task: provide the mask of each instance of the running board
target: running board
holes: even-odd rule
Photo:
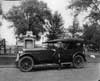
[[[41,66],[39,67],[44,66],[59,66],[59,64],[55,63],[51,63],[53,64],[40,64],[33,66],[36,67]],[[65,62],[63,63],[60,64],[62,65],[73,64],[71,63],[73,62]]]
[[[68,64],[72,64],[72,62],[65,62],[60,64],[63,64],[61,65]]]

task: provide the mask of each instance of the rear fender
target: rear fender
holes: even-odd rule
[[[78,52],[72,55],[74,56],[71,58],[73,58],[78,55],[81,55],[84,59],[86,62],[86,57],[82,52]]]

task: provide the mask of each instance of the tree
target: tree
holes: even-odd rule
[[[82,11],[89,12],[88,17],[87,15],[85,19],[87,19],[89,21],[88,24],[86,23],[83,25],[84,29],[83,36],[85,40],[91,40],[91,41],[96,43],[99,44],[100,43],[99,38],[100,40],[100,32],[99,34],[100,30],[100,27],[99,29],[100,25],[100,10],[99,5],[100,7],[100,1],[98,0],[73,0],[72,4],[68,6],[70,7],[69,8],[73,9],[74,7],[74,9],[79,11],[80,12],[84,12]]]
[[[99,10],[100,2],[99,0],[73,0],[71,5],[69,5],[69,8],[74,9],[77,11],[78,10],[80,12],[85,11],[90,12],[88,15],[88,17],[87,15],[85,19],[88,19],[91,24],[96,23],[94,24],[98,24],[98,23],[100,20],[100,14],[99,16],[100,12],[100,8]]]
[[[3,12],[2,11],[2,6],[0,2],[0,15],[1,17]],[[2,23],[0,20],[0,25],[1,27]]]
[[[15,27],[16,32],[14,33],[20,35],[20,34],[24,34],[25,36],[26,32],[26,31],[30,30],[33,31],[33,35],[36,35],[36,39],[39,39],[40,38],[39,33],[42,32],[42,34],[45,30],[45,28],[43,28],[44,20],[46,19],[50,20],[51,16],[52,16],[51,12],[47,6],[46,4],[41,1],[33,0],[24,0],[22,1],[20,6],[14,6],[8,13],[4,15],[5,19],[7,19],[9,21],[13,22],[13,26],[11,27]]]
[[[49,27],[47,36],[48,40],[58,39],[58,38],[62,37],[63,33],[64,35],[63,27],[64,29],[63,24],[62,16],[57,12],[56,11],[52,17],[51,23],[51,27]]]
[[[78,33],[82,32],[82,29],[80,29],[79,24],[77,17],[79,13],[75,13],[72,26],[69,26],[68,30],[70,34],[71,32],[71,34],[73,38],[78,37],[80,36],[76,33]]]
[[[92,40],[93,36],[96,32],[95,33],[96,29],[95,26],[86,24],[84,26],[84,34],[83,35],[84,39],[88,40]]]
[[[95,23],[91,25],[86,24],[84,25],[84,29],[83,38],[86,40],[90,40],[90,41],[95,43],[100,46],[100,27],[97,27]]]
[[[1,16],[2,14],[2,7],[1,6],[2,6],[0,2],[0,14]]]

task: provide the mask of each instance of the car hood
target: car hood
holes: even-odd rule
[[[34,51],[45,50],[49,50],[46,48],[34,48],[32,49],[23,49],[23,51]]]

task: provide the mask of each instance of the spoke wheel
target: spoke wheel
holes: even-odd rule
[[[84,56],[78,55],[74,57],[73,60],[73,66],[76,68],[80,68],[84,67],[85,61],[83,57]]]
[[[33,66],[34,63],[32,58],[28,56],[26,56],[22,57],[19,61],[19,69],[24,72],[27,72],[32,70]]]

